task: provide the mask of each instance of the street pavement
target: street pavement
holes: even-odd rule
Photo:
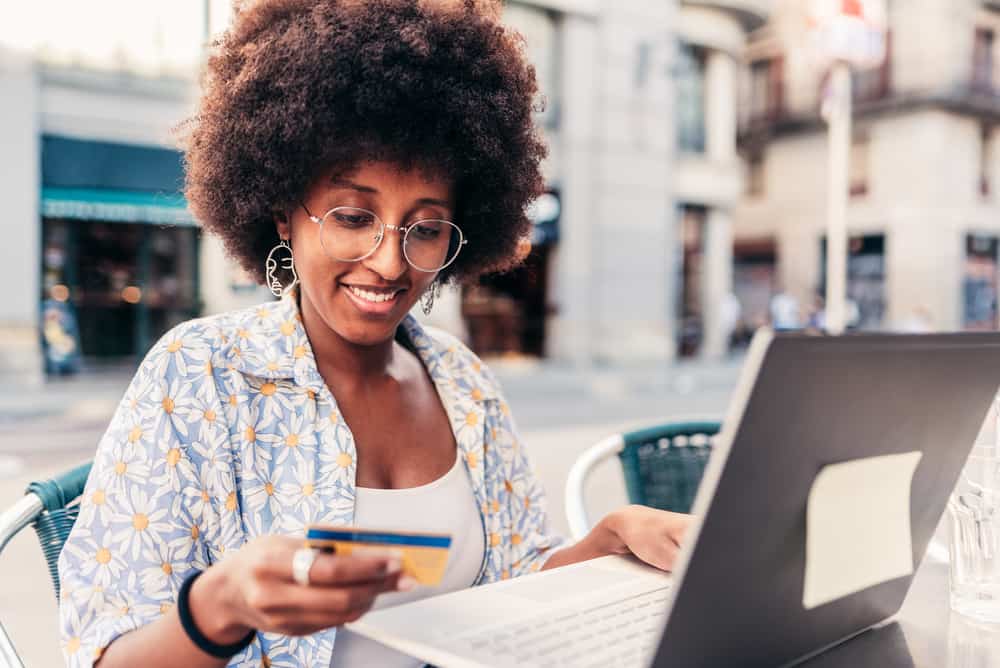
[[[586,448],[612,432],[682,416],[722,416],[740,368],[739,358],[716,363],[682,362],[669,367],[601,368],[582,371],[549,363],[497,361],[490,365],[499,377],[538,476],[548,492],[552,529],[567,534],[563,497],[565,478],[575,458]],[[129,380],[129,369],[119,369],[51,382],[43,386],[22,388],[0,395],[0,510],[8,507],[20,497],[29,482],[50,477],[92,457],[97,444]],[[41,553],[33,532],[28,529],[15,538],[0,556],[0,618],[28,668],[62,665],[56,625],[56,605]],[[627,501],[619,468],[614,460],[596,471],[586,487],[589,514],[595,519]]]

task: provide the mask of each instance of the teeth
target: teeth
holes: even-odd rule
[[[394,299],[398,291],[394,291],[389,293],[378,293],[360,289],[353,286],[348,286],[352,293],[364,300],[375,303],[385,302]]]

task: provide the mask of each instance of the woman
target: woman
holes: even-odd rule
[[[630,552],[662,568],[670,568],[687,518],[636,506],[606,516],[579,544],[564,544],[548,532],[543,498],[495,379],[459,341],[424,329],[407,312],[420,301],[428,308],[440,286],[509,267],[529,226],[523,211],[542,186],[538,163],[545,154],[530,121],[536,84],[517,37],[498,24],[494,11],[469,0],[261,0],[244,8],[209,60],[199,114],[189,125],[186,195],[195,214],[243,266],[284,296],[279,303],[184,323],[164,336],[143,361],[98,449],[79,518],[61,557],[63,639],[68,662],[75,666],[237,666],[419,665],[337,627],[380,605],[516,576],[608,554]],[[390,557],[319,554],[301,547],[305,526],[315,523],[449,532],[454,540],[443,587],[421,591]]]

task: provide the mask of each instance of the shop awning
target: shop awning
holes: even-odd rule
[[[182,158],[178,151],[162,147],[122,144],[49,135],[42,136],[42,215],[46,217],[169,225],[195,225],[181,192],[184,181]]]
[[[42,187],[41,213],[44,217],[171,225],[193,226],[196,222],[188,209],[185,198],[177,193],[160,193],[93,188]]]

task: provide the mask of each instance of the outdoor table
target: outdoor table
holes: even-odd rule
[[[913,668],[1000,668],[1000,624],[993,625],[976,622],[950,611],[949,596],[948,565],[927,556],[919,569],[901,611],[892,622],[867,632],[803,664],[809,668],[846,667]]]

